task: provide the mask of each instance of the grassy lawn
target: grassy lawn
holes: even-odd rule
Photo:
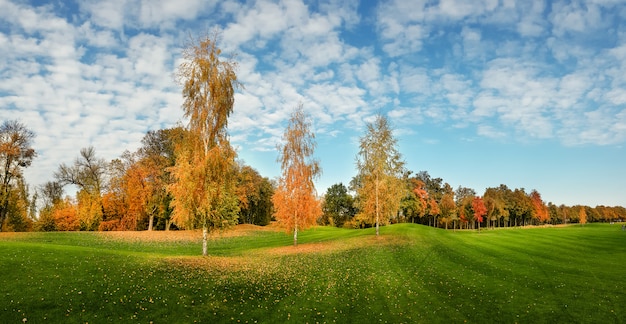
[[[409,224],[381,227],[381,237],[375,237],[373,229],[353,230],[320,227],[301,233],[298,247],[291,246],[292,237],[284,233],[245,227],[212,239],[209,246],[210,257],[200,257],[200,234],[196,232],[152,233],[0,233],[0,318],[7,323],[63,322],[67,323],[136,322],[175,323],[205,322],[280,323],[288,321],[296,323],[364,323],[465,322],[547,323],[562,322],[617,323],[626,321],[626,232],[621,231],[621,225],[596,224],[555,228],[507,229],[477,232],[461,231],[455,232]]]

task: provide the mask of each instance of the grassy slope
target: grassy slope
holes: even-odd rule
[[[381,228],[382,238],[376,238],[371,230],[347,230],[331,228],[318,228],[301,233],[299,248],[290,247],[290,235],[260,230],[248,236],[222,238],[212,241],[209,258],[196,257],[200,248],[197,242],[153,242],[106,239],[95,233],[30,233],[23,235],[0,235],[0,272],[3,278],[0,293],[0,317],[5,322],[19,322],[25,318],[30,322],[100,322],[140,320],[144,322],[283,322],[288,319],[297,322],[339,322],[343,323],[386,322],[543,322],[622,322],[626,316],[623,307],[626,303],[624,269],[626,262],[626,232],[619,231],[619,225],[590,225],[583,227],[521,229],[475,232],[454,232],[407,224]]]

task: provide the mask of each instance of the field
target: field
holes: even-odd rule
[[[0,319],[7,323],[30,323],[53,322],[76,323],[128,322],[157,323],[229,322],[242,323],[437,323],[441,322],[508,323],[615,323],[626,322],[626,234],[620,225],[596,224],[555,228],[508,229],[485,231],[448,231],[410,224],[399,224],[381,228],[381,237],[375,237],[373,229],[355,230],[319,227],[301,233],[298,247],[293,247],[289,234],[265,228],[242,226],[211,238],[208,257],[200,257],[201,237],[199,232],[71,233],[0,233]]]

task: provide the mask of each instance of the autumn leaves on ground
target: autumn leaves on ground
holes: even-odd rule
[[[475,231],[447,231],[414,224],[382,226],[378,238],[374,229],[351,230],[328,227],[316,227],[301,233],[298,247],[291,246],[293,237],[270,227],[240,226],[209,238],[208,257],[198,256],[203,235],[197,231],[101,233],[89,232],[25,233],[0,233],[0,268],[3,278],[0,300],[0,317],[6,322],[57,322],[92,323],[107,322],[180,323],[203,322],[280,323],[290,321],[297,323],[329,323],[500,322],[586,322],[605,323],[620,322],[626,315],[622,307],[626,302],[623,266],[626,259],[626,234],[618,224],[598,224],[540,228]]]

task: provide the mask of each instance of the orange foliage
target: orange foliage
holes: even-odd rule
[[[487,214],[487,209],[482,198],[477,196],[473,199],[472,204],[472,209],[474,213],[474,219],[476,219],[480,224],[483,220],[483,216]]]
[[[77,216],[77,207],[69,199],[65,199],[56,206],[52,212],[52,216],[54,220],[57,230],[62,231],[76,231],[80,229],[80,223]]]
[[[582,206],[580,207],[579,216],[579,223],[584,225],[585,224],[587,223],[587,214],[584,206]]]
[[[531,200],[532,202],[534,214],[537,219],[541,222],[545,222],[549,220],[549,214],[548,209],[543,202],[540,194],[535,190],[533,190],[530,195]]]
[[[319,163],[311,158],[315,146],[314,135],[310,130],[311,126],[307,119],[301,104],[292,114],[289,125],[285,131],[283,138],[286,143],[279,148],[281,152],[279,159],[281,163],[282,173],[278,187],[272,199],[276,210],[276,219],[286,227],[287,231],[294,231],[294,245],[297,245],[297,236],[298,230],[312,226],[322,214],[321,204],[316,198],[313,180],[320,174]]]
[[[422,181],[418,179],[412,178],[411,181],[414,187],[413,192],[420,202],[424,213],[428,205],[427,202],[428,197],[428,193],[425,187],[425,183]]]
[[[430,198],[429,203],[429,209],[430,215],[437,216],[441,213],[441,211],[437,202],[434,198]]]

